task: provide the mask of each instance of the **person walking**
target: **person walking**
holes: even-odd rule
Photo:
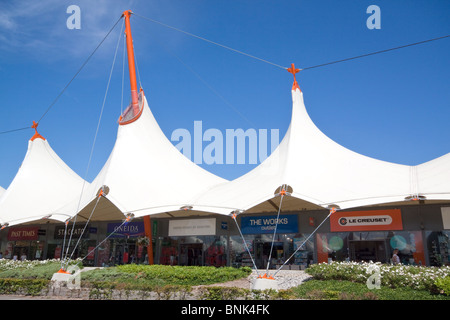
[[[399,251],[400,250],[396,249],[393,252],[392,258],[392,262],[395,266],[396,265],[400,264],[400,259],[398,255]]]

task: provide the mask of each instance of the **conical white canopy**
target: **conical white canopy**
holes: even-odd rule
[[[276,197],[280,190],[280,186],[284,185],[292,197],[285,198],[292,202],[292,198],[301,199],[303,203],[297,202],[293,208],[297,210],[303,207],[316,208],[336,207],[341,209],[398,202],[403,202],[407,199],[417,199],[417,194],[428,199],[450,199],[450,154],[416,167],[396,164],[378,160],[361,155],[345,148],[325,136],[314,124],[308,115],[304,103],[303,94],[295,81],[292,91],[293,106],[291,123],[284,138],[276,150],[262,163],[252,171],[233,181],[221,184],[202,194],[194,202],[194,209],[223,213],[235,210],[248,210],[268,200],[277,207]]]
[[[4,188],[0,186],[0,198],[2,196],[5,191],[5,189]]]
[[[0,223],[3,225],[8,224],[9,226],[17,224],[40,220],[42,218],[63,221],[70,217],[67,215],[54,215],[54,211],[72,199],[74,194],[79,194],[85,181],[69,168],[52,149],[49,144],[43,137],[36,133],[28,143],[28,150],[20,168],[15,177],[8,188],[0,198]]]
[[[166,212],[182,210],[191,204],[190,201],[197,195],[205,192],[215,185],[224,182],[225,180],[203,169],[188,159],[176,149],[163,133],[150,110],[143,92],[141,90],[140,99],[141,114],[131,121],[123,121],[119,127],[115,145],[109,158],[99,174],[83,194],[80,209],[86,208],[89,203],[91,208],[101,187],[106,186],[109,191],[104,198],[110,201],[101,200],[100,206],[104,212],[105,220],[109,210],[119,210],[124,214],[133,213],[136,217]],[[77,201],[75,201],[57,211],[69,215],[75,208]],[[85,209],[85,214],[90,212]],[[113,208],[111,204],[117,208]]]

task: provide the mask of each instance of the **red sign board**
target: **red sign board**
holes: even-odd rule
[[[360,231],[371,231],[394,230],[403,230],[401,211],[400,209],[390,209],[386,210],[379,210],[361,211],[343,212],[337,211],[330,216],[330,228],[331,232]]]
[[[38,233],[39,227],[20,227],[16,228],[10,228],[8,231],[8,241],[33,240],[38,240]]]

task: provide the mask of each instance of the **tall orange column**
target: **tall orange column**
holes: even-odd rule
[[[136,75],[135,62],[134,55],[133,42],[131,32],[130,21],[130,17],[132,13],[131,10],[123,11],[123,16],[125,20],[125,30],[127,50],[128,61],[130,81],[131,93],[131,100],[134,115],[137,115],[139,112],[138,93]]]
[[[144,216],[144,224],[145,236],[149,238],[149,246],[148,244],[147,249],[148,261],[149,265],[153,265],[154,264],[153,257],[153,249],[152,236],[152,232],[151,221],[150,216]]]

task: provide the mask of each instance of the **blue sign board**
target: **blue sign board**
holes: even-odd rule
[[[109,237],[111,238],[119,238],[136,237],[140,237],[145,235],[144,223],[142,222],[129,222],[127,223],[122,225],[122,223],[109,223],[107,227],[107,234],[112,236]]]
[[[278,226],[277,223],[277,215],[271,216],[241,216],[241,230],[243,234],[263,234],[274,233],[275,227],[277,228],[276,234],[294,233],[298,233],[298,219],[297,215],[280,215],[278,221]]]

